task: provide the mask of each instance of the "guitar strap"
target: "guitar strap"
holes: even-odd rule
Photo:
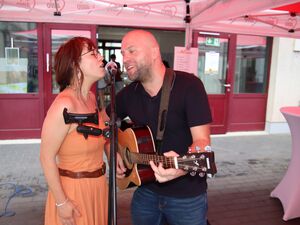
[[[169,102],[170,93],[173,87],[175,81],[176,75],[174,71],[170,68],[166,68],[166,72],[163,83],[162,88],[160,104],[158,118],[158,122],[156,140],[156,147],[157,153],[162,154],[162,145],[165,127],[166,126],[167,114]]]

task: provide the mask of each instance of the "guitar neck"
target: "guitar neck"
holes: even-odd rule
[[[177,157],[167,157],[154,154],[150,154],[136,153],[130,152],[129,161],[132,163],[140,164],[145,165],[149,165],[149,162],[152,161],[157,165],[160,163],[162,163],[163,167],[166,168],[175,168],[175,158]]]

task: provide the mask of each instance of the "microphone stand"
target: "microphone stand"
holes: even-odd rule
[[[108,70],[109,74],[111,77],[111,83],[110,94],[111,98],[110,109],[110,125],[109,123],[110,129],[110,151],[109,184],[109,196],[108,221],[108,225],[116,225],[117,223],[116,217],[117,212],[116,207],[117,203],[116,198],[116,163],[117,141],[117,132],[118,130],[116,114],[115,92],[115,75],[113,71]]]

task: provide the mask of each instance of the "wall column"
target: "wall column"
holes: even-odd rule
[[[266,125],[265,130],[269,133],[288,133],[289,129],[285,119],[280,112],[280,108],[286,106],[300,106],[300,51],[295,51],[296,42],[300,41],[295,39],[289,38],[274,38],[273,43],[270,76],[268,98],[267,106]]]

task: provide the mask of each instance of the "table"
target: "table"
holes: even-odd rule
[[[291,159],[287,170],[285,175],[281,181],[277,186],[271,193],[271,197],[278,198],[281,202],[283,206],[284,213],[283,220],[286,221],[293,218],[300,217],[300,174],[299,176],[300,168],[300,107],[282,107],[280,110],[283,115],[287,121],[288,125],[290,129],[292,142],[292,150]]]

